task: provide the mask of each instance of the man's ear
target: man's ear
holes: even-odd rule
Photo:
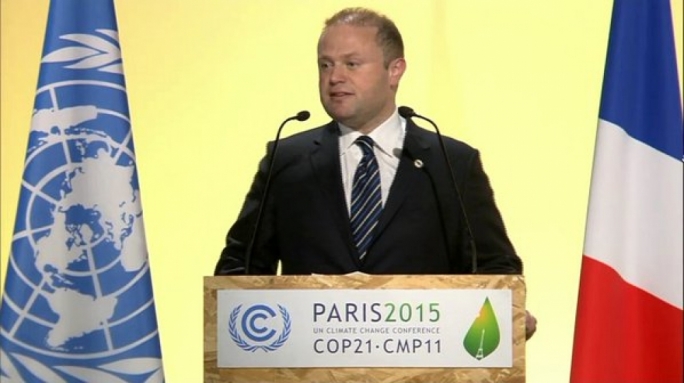
[[[398,58],[390,62],[388,69],[390,85],[395,88],[398,87],[399,82],[404,73],[406,69],[406,62],[404,58]]]

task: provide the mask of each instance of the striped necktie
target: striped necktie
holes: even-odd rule
[[[361,136],[355,142],[362,150],[363,156],[356,170],[353,181],[351,200],[351,225],[353,238],[361,260],[365,258],[369,247],[372,242],[374,234],[374,230],[378,222],[382,209],[381,186],[379,170],[377,161],[373,151],[374,142],[369,136]]]

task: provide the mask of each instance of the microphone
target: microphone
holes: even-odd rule
[[[270,183],[281,133],[284,126],[290,121],[295,120],[302,122],[308,120],[310,117],[310,111],[299,111],[296,115],[289,117],[282,122],[277,131],[276,137],[273,144],[273,149],[270,157],[265,184],[255,222],[252,237],[247,248],[245,255],[245,274],[249,276],[250,265],[253,252],[253,249],[257,239],[264,211],[264,209],[270,189]]]
[[[461,194],[456,182],[453,169],[450,162],[446,149],[444,141],[437,125],[430,119],[416,113],[412,108],[405,106],[399,106],[398,112],[402,118],[408,119],[415,117],[419,118],[428,122],[433,126],[436,132],[443,156],[450,174],[451,181],[456,194],[460,209],[469,239],[469,243],[471,247],[471,259],[472,263],[471,274],[477,274],[477,252],[475,244],[474,237],[472,230],[465,208]]]

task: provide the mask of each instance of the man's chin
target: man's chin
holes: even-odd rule
[[[345,125],[351,124],[354,118],[353,114],[349,112],[333,108],[327,108],[326,111],[329,116],[334,120]]]

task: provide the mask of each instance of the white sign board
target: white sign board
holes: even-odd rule
[[[407,290],[219,290],[217,306],[218,368],[263,367],[427,367],[512,368],[512,294],[510,290],[464,289]]]

